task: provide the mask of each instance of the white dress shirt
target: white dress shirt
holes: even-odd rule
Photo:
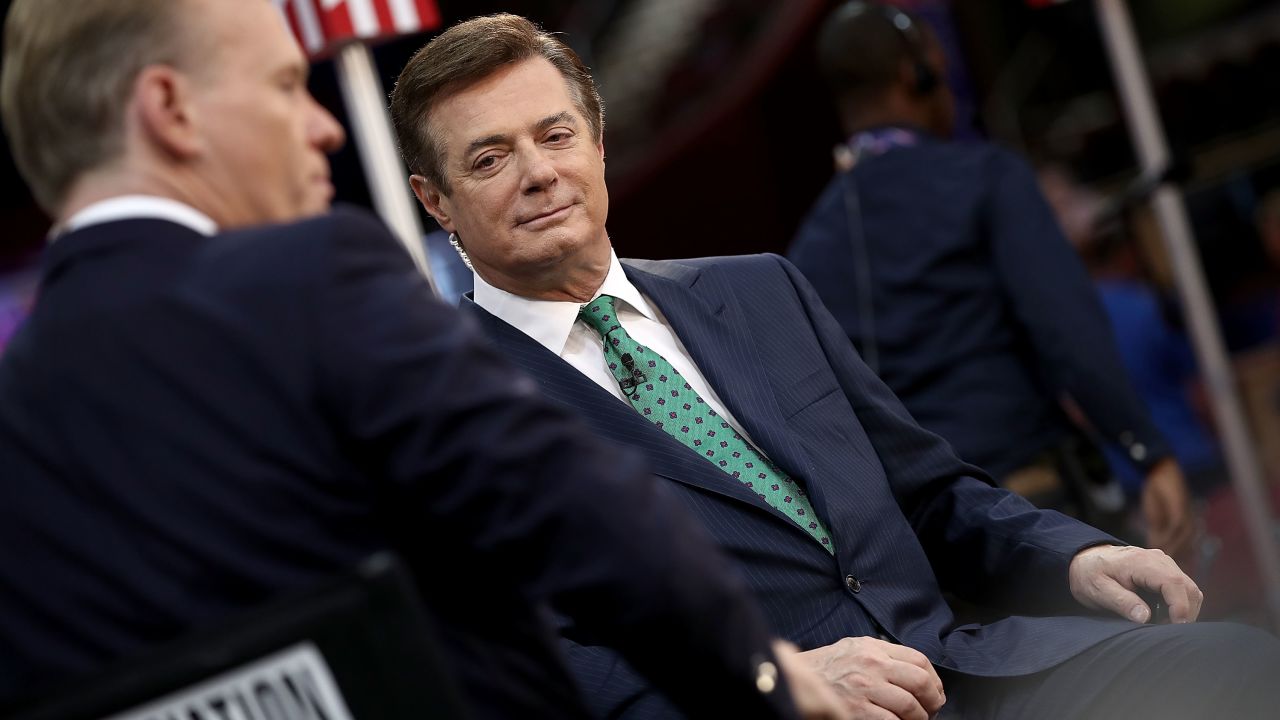
[[[205,236],[215,235],[219,231],[216,223],[207,215],[191,206],[173,199],[148,195],[122,195],[93,203],[80,210],[50,233],[51,242],[66,233],[94,225],[128,219],[161,219],[185,226]]]
[[[617,380],[607,366],[601,335],[584,322],[578,321],[579,304],[575,302],[526,299],[492,286],[476,274],[474,278],[474,300],[482,308],[516,328],[560,357],[623,402],[627,402]],[[750,438],[706,380],[662,314],[628,279],[615,254],[611,249],[610,269],[596,296],[609,295],[619,299],[614,305],[617,319],[632,338],[642,345],[657,352],[670,363],[708,404],[754,446]]]

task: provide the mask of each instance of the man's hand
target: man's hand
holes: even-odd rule
[[[1189,495],[1184,478],[1177,464],[1172,459],[1166,459],[1153,466],[1146,477],[1141,500],[1142,508],[1148,531],[1148,544],[1164,551],[1174,558],[1189,559],[1195,534],[1195,527]]]
[[[1086,607],[1110,611],[1138,623],[1146,623],[1150,618],[1150,608],[1134,591],[1149,590],[1158,592],[1169,609],[1170,621],[1176,623],[1193,622],[1198,616],[1203,600],[1203,593],[1169,556],[1160,550],[1112,546],[1095,546],[1079,551],[1069,565],[1069,582],[1072,595]]]
[[[853,720],[854,717],[823,678],[801,658],[801,654],[792,643],[776,639],[773,644],[774,653],[785,677],[793,700],[801,717],[807,720]]]
[[[799,657],[822,676],[839,695],[850,718],[925,720],[936,715],[946,700],[941,680],[926,657],[914,649],[868,637],[848,637],[830,645],[799,653]]]

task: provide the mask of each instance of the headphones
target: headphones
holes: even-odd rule
[[[928,95],[941,83],[937,73],[927,61],[926,44],[920,27],[912,17],[897,7],[877,3],[863,2],[851,2],[846,6],[849,13],[875,12],[884,18],[901,37],[913,66],[914,76],[913,92],[918,95]]]

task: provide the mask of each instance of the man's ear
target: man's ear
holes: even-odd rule
[[[442,194],[433,182],[421,175],[413,174],[409,179],[413,191],[425,210],[433,217],[446,232],[456,232],[446,207],[448,202],[447,197]]]
[[[153,149],[176,158],[185,159],[196,156],[201,152],[203,142],[199,132],[193,105],[191,81],[180,72],[168,66],[153,65],[143,68],[135,80],[129,108],[137,129]]]

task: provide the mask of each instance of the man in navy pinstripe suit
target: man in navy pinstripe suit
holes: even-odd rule
[[[920,428],[858,357],[844,334],[797,271],[776,255],[663,262],[617,260],[607,235],[601,109],[589,76],[564,45],[517,16],[478,18],[453,27],[418,52],[400,76],[392,100],[393,117],[417,197],[464,252],[476,275],[474,297],[462,303],[506,356],[535,376],[548,396],[580,412],[600,438],[643,450],[656,470],[736,561],[779,634],[799,644],[859,717],[1141,717],[1143,711],[1167,718],[1213,713],[1248,717],[1258,706],[1265,668],[1280,661],[1280,646],[1260,632],[1229,626],[1193,625],[1203,596],[1163,552],[1130,547],[1060,514],[1038,510],[959,459],[942,439]],[[566,621],[562,630],[573,671],[600,717],[668,717],[672,708],[588,630]],[[1019,613],[987,623],[957,626],[942,592]],[[1141,590],[1161,596],[1175,625],[1154,625]],[[758,475],[743,475],[715,456],[716,447],[730,454]],[[762,484],[791,490],[772,498]]]

